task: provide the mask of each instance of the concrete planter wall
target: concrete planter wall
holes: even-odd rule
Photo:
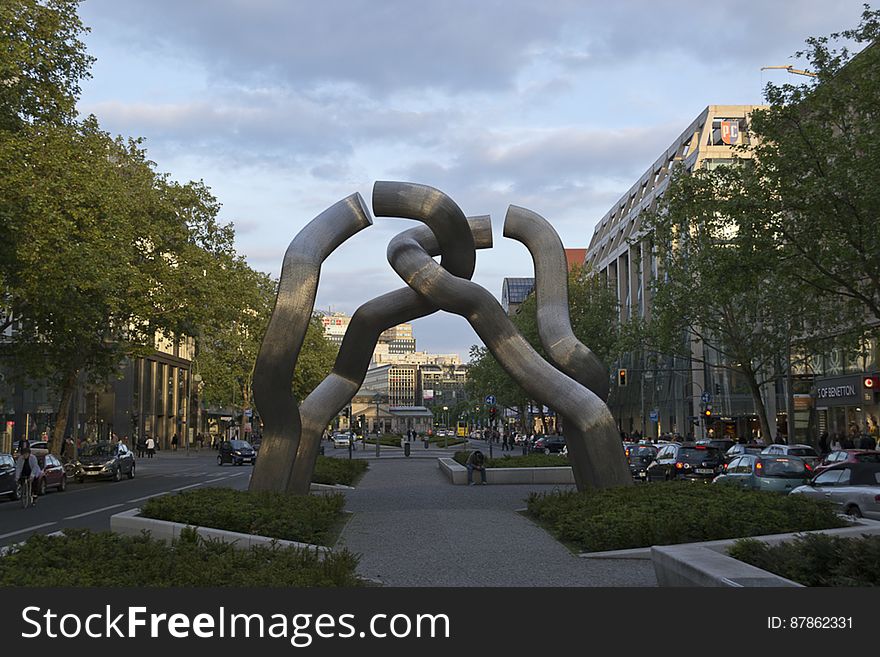
[[[132,509],[111,516],[110,525],[113,532],[123,535],[132,536],[140,536],[144,530],[149,531],[152,538],[168,542],[179,537],[182,530],[192,526],[186,524],[140,517],[140,509]],[[220,540],[229,543],[240,549],[248,549],[252,546],[262,546],[269,547],[273,544],[283,548],[287,547],[306,548],[317,551],[322,557],[332,550],[328,547],[278,539],[211,528],[199,527],[193,527],[203,539]]]
[[[494,484],[575,484],[571,467],[528,467],[526,468],[486,468],[487,483]],[[454,485],[467,485],[467,469],[452,458],[438,458],[438,466]],[[480,474],[475,472],[474,481],[480,482]]]
[[[801,587],[802,585],[728,556],[727,551],[739,538],[698,543],[651,547],[650,552],[658,583],[662,587],[696,586],[701,587]],[[880,535],[880,522],[861,519],[851,527],[845,528],[751,537],[773,545],[792,540],[796,535],[819,533],[833,536],[858,537],[865,535]]]

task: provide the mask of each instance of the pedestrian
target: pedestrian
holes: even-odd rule
[[[839,451],[843,449],[843,443],[839,433],[835,432],[833,435],[831,445],[831,451]]]
[[[179,439],[178,434],[175,432],[172,437],[171,442],[172,451],[177,451]]]
[[[473,471],[478,470],[481,475],[481,485],[487,485],[485,462],[484,454],[480,450],[476,450],[470,454],[466,462],[468,485],[472,486],[476,484],[473,480]]]
[[[820,436],[818,442],[819,449],[820,451],[820,455],[824,457],[829,451],[829,436],[827,431],[823,431]]]
[[[846,450],[847,449],[855,449],[855,444],[852,438],[852,434],[845,434],[841,439],[841,448]]]
[[[858,445],[858,449],[870,450],[874,450],[876,447],[876,441],[872,436],[867,433],[863,433],[859,440]]]
[[[155,453],[155,441],[151,436],[147,436],[146,440],[145,445],[147,456],[147,458],[152,459]]]

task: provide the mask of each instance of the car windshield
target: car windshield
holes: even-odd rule
[[[817,457],[816,451],[809,447],[790,447],[787,453],[794,456],[800,456]]]
[[[230,442],[233,449],[239,449],[251,448],[251,445],[246,441],[238,440],[234,440]]]
[[[100,443],[96,444],[84,445],[80,451],[80,455],[89,457],[94,456],[113,456],[114,454],[113,446],[108,443]]]
[[[630,460],[640,461],[643,459],[650,459],[655,457],[657,453],[656,449],[652,447],[631,447],[629,450],[629,456]]]
[[[720,455],[719,449],[712,447],[682,447],[679,451],[677,457],[679,461],[690,463],[699,462],[706,460],[718,459]]]
[[[766,459],[760,459],[761,468],[758,468],[758,473],[763,476],[768,477],[797,478],[807,478],[810,474],[807,470],[804,462],[799,459],[776,458]]]

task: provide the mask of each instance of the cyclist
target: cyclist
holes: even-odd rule
[[[37,459],[31,452],[28,444],[25,443],[20,446],[18,458],[16,460],[16,469],[15,474],[17,483],[20,484],[26,479],[30,479],[31,483],[31,499],[34,503],[36,499],[36,487],[34,484],[41,474],[41,471]]]

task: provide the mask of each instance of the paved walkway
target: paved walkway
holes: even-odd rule
[[[586,559],[575,556],[542,529],[516,511],[525,507],[525,500],[530,491],[549,491],[567,486],[524,486],[520,485],[452,486],[440,471],[436,459],[416,459],[385,458],[371,461],[369,470],[354,490],[346,492],[348,510],[355,513],[337,543],[361,555],[359,574],[380,581],[387,586],[657,586],[651,561]]]

